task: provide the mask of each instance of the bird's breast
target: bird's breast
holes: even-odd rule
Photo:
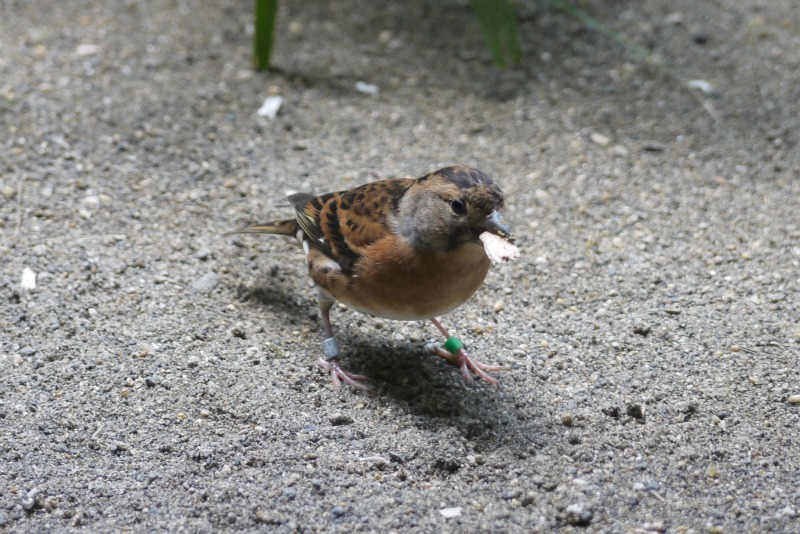
[[[356,274],[343,282],[327,289],[336,299],[362,312],[394,320],[422,320],[448,313],[470,298],[481,286],[491,264],[480,244],[467,243],[452,251],[415,253],[407,244],[396,241],[392,243],[375,243],[360,260]]]

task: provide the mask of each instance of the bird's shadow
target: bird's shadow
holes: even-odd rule
[[[532,408],[538,412],[542,407],[531,403],[529,398],[519,399],[517,391],[502,386],[503,382],[512,378],[504,372],[495,373],[501,384],[499,388],[477,379],[469,385],[458,369],[429,351],[422,342],[397,341],[378,337],[354,325],[354,321],[347,323],[341,320],[336,331],[342,350],[341,364],[347,371],[368,376],[371,394],[391,403],[416,417],[415,424],[428,429],[454,428],[479,449],[487,450],[509,441],[531,443],[531,437],[549,433],[545,428],[538,428],[537,417],[522,412]],[[281,316],[281,320],[304,324],[321,332],[318,317],[308,312],[316,307],[311,300],[297,298],[294,289],[283,285],[280,279],[274,279],[270,285],[261,284],[250,287],[242,285],[236,289],[239,300],[252,301],[270,308]]]
[[[369,376],[371,384],[379,395],[404,408],[406,412],[416,416],[415,425],[433,431],[449,428],[455,429],[474,445],[475,450],[484,451],[507,447],[520,451],[534,450],[547,443],[554,432],[548,408],[517,388],[501,385],[507,381],[511,385],[512,376],[504,372],[491,373],[499,380],[499,388],[478,379],[468,384],[457,368],[429,351],[420,343],[377,340],[352,330],[345,339],[343,363],[355,372]]]
[[[282,285],[280,279],[272,278],[273,283],[269,285],[259,284],[251,287],[241,283],[236,289],[236,298],[241,301],[246,302],[250,301],[269,308],[278,313],[282,319],[291,318],[292,323],[303,317],[308,317],[308,310],[314,309],[312,302],[296,298],[294,289]]]

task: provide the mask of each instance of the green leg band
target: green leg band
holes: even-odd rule
[[[449,352],[455,356],[456,352],[464,347],[463,343],[457,338],[453,336],[446,339],[444,344],[444,348]]]

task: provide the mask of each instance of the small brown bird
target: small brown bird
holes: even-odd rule
[[[300,192],[287,197],[296,212],[294,218],[274,221],[241,229],[231,233],[263,233],[294,236],[305,251],[309,272],[319,291],[319,310],[326,339],[322,343],[325,357],[318,361],[330,374],[336,387],[341,381],[363,388],[364,376],[350,373],[341,368],[338,359],[340,352],[330,324],[330,309],[337,300],[363,313],[395,320],[430,320],[448,340],[443,347],[434,349],[438,355],[459,367],[466,380],[472,382],[471,371],[484,380],[496,385],[497,381],[486,373],[502,369],[471,359],[457,338],[451,337],[436,317],[455,309],[475,293],[482,284],[491,264],[479,235],[488,232],[513,243],[509,229],[502,221],[498,210],[503,206],[503,193],[491,179],[479,170],[464,166],[450,166],[416,179],[402,178],[376,181],[349,190],[314,196]]]

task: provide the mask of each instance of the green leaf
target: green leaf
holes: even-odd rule
[[[500,66],[506,66],[509,56],[512,63],[519,63],[521,56],[521,50],[519,41],[516,17],[510,0],[470,0],[480,24],[494,63]]]
[[[278,0],[255,0],[255,16],[253,49],[254,53],[253,60],[254,67],[258,70],[267,70],[270,66],[270,59],[274,37],[274,31],[278,8]]]

